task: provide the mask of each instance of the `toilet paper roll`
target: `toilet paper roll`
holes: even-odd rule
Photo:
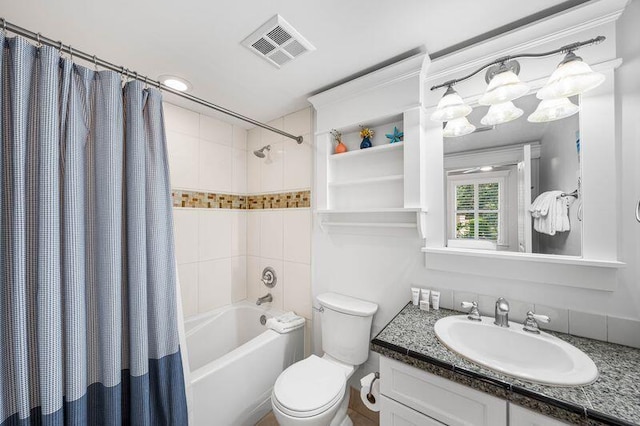
[[[371,392],[375,398],[375,402],[373,403],[368,400],[367,395],[371,388],[371,383],[375,377],[375,373],[371,373],[361,379],[360,397],[365,406],[369,409],[376,412],[380,411],[380,394],[379,387],[380,379],[376,380],[374,384]]]

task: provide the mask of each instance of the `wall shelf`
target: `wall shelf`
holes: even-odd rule
[[[421,238],[425,238],[425,224],[426,210],[419,208],[364,208],[362,209],[332,209],[316,210],[319,220],[320,228],[325,232],[362,233],[363,228],[371,234],[379,234],[395,236],[410,236],[407,231],[412,231],[413,235],[417,232]]]
[[[329,157],[331,161],[337,161],[362,157],[365,157],[374,154],[399,150],[404,148],[404,142],[398,142],[394,143],[390,143],[383,145],[374,146],[370,148],[362,149],[358,150],[348,151],[344,153],[336,154],[331,154]]]
[[[348,180],[342,181],[330,182],[327,184],[331,187],[349,186],[358,185],[364,185],[380,183],[401,181],[405,179],[403,175],[390,175],[388,176],[383,176],[367,178]]]

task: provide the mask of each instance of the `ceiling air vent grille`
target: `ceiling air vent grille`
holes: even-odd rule
[[[279,15],[276,15],[268,21],[241,43],[250,50],[278,68],[298,57],[305,53],[315,50],[314,46],[297,32],[294,28]]]

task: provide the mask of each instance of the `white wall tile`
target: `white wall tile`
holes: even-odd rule
[[[198,160],[199,170],[199,189],[210,191],[225,192],[231,192],[232,188],[232,148],[211,142],[200,141],[200,151]]]
[[[260,280],[261,272],[260,265],[261,259],[257,256],[247,256],[246,262],[247,266],[246,271],[246,283],[247,291],[246,289],[247,299],[254,304],[258,297],[260,297],[266,294],[266,288]]]
[[[251,256],[260,256],[261,236],[261,217],[263,213],[262,211],[249,211],[247,214],[247,254]]]
[[[204,313],[231,303],[231,290],[232,286],[231,265],[231,258],[201,262],[198,263],[198,313]]]
[[[198,261],[198,211],[189,209],[173,209],[174,225],[174,236],[176,256],[176,260],[178,264],[193,262]]]
[[[613,343],[640,348],[640,321],[629,319],[609,316],[607,319],[608,335],[608,341]]]
[[[283,141],[283,136],[277,133],[261,128],[260,130],[261,134],[261,145],[267,145],[271,144],[272,145]],[[270,126],[280,130],[283,130],[284,121],[282,117],[279,118],[266,123]]]
[[[283,256],[284,260],[294,262],[310,264],[311,258],[310,252],[311,248],[311,213],[309,209],[288,209],[283,211]]]
[[[282,142],[271,144],[271,148],[269,152],[267,152],[267,157],[259,161],[261,165],[260,184],[260,192],[274,192],[283,190],[284,152],[284,147]]]
[[[311,107],[306,108],[288,115],[284,116],[284,131],[292,134],[296,136],[303,135],[311,133],[312,118],[311,115]]]
[[[509,320],[519,323],[523,323],[526,318],[527,312],[531,311],[535,311],[534,304],[517,300],[508,300],[510,307]]]
[[[233,148],[247,151],[247,130],[241,127],[233,125]]]
[[[260,256],[264,258],[279,259],[279,260],[283,259],[283,212],[274,210],[270,211],[266,210],[261,213],[260,245]]]
[[[271,303],[271,307],[279,310],[283,310],[283,301],[284,287],[283,283],[284,271],[283,261],[273,259],[261,258],[260,261],[259,276],[261,276],[263,269],[268,266],[274,268],[278,281],[275,287],[271,288],[267,288],[258,277],[258,297],[264,296],[268,293],[272,293],[273,300]]]
[[[199,137],[199,114],[193,111],[165,102],[163,105],[165,124],[166,129],[169,131],[173,131],[178,132],[195,137]]]
[[[257,127],[247,131],[247,150],[252,151],[260,148],[263,146],[261,138],[262,136],[261,129]]]
[[[305,323],[304,336],[304,356],[305,358],[309,357],[312,353],[312,344],[311,339],[313,327],[313,322],[309,319],[307,319]]]
[[[246,256],[238,256],[232,258],[231,269],[232,267],[232,277],[231,296],[232,304],[247,298],[247,281],[246,283],[247,267]]]
[[[595,339],[605,341],[607,340],[607,317],[604,315],[589,313],[578,311],[569,310],[569,333],[573,335]]]
[[[495,304],[499,296],[489,295],[478,295],[478,305],[481,315],[486,316],[493,317],[495,314]]]
[[[183,313],[185,317],[189,317],[198,314],[198,263],[188,263],[186,264],[178,265],[178,279],[179,279],[183,308]]]
[[[432,290],[439,291],[440,293],[440,308],[447,309],[454,309],[454,300],[453,291],[449,289],[441,288],[432,288],[423,285],[422,287]],[[410,291],[407,295],[407,300],[411,300],[411,294]]]
[[[568,309],[547,306],[539,304],[535,304],[535,313],[548,316],[550,318],[550,322],[545,324],[543,323],[539,323],[540,328],[547,330],[555,331],[565,333],[569,333],[569,326]]]
[[[249,194],[253,194],[261,192],[261,164],[264,160],[257,157],[253,154],[253,150],[248,150],[246,153],[247,181],[247,191]]]
[[[232,147],[233,145],[233,126],[229,123],[220,120],[215,118],[204,115],[200,115],[200,127],[199,131],[200,139]]]
[[[170,176],[172,188],[198,189],[199,142],[198,138],[173,131],[167,131],[166,135],[167,139],[167,149],[169,158]]]
[[[198,211],[198,224],[199,228],[198,241],[198,252],[200,261],[225,258],[231,257],[232,251],[232,216],[234,212],[222,209],[207,209]]]
[[[248,213],[243,211],[232,211],[231,214],[232,221],[231,236],[231,255],[234,256],[247,255],[247,217]]]
[[[311,188],[311,176],[312,172],[311,159],[311,151],[310,137],[308,134],[304,136],[305,142],[299,144],[295,141],[287,138],[284,143],[283,187],[286,190]]]
[[[289,262],[284,262],[284,275],[283,279],[284,289],[284,311],[293,311],[297,314],[305,317],[309,319],[312,317],[311,289],[310,280],[310,265],[304,264]]]
[[[247,152],[240,149],[232,148],[232,184],[231,189],[234,194],[243,194],[247,193]]]

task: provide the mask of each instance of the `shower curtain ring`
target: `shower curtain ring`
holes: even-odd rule
[[[144,89],[148,89],[148,76],[145,76],[144,81]]]
[[[4,18],[2,18],[2,30],[5,36],[7,35],[6,23],[6,19]]]
[[[37,33],[36,36],[37,47],[39,48],[42,47],[41,38],[41,34],[39,33]]]
[[[62,56],[63,52],[63,45],[62,41],[58,41],[58,45],[59,55]]]
[[[95,71],[98,72],[98,67],[96,55],[93,55],[93,60]]]
[[[69,49],[70,59],[72,63],[73,61],[73,49],[71,45],[69,45]]]

